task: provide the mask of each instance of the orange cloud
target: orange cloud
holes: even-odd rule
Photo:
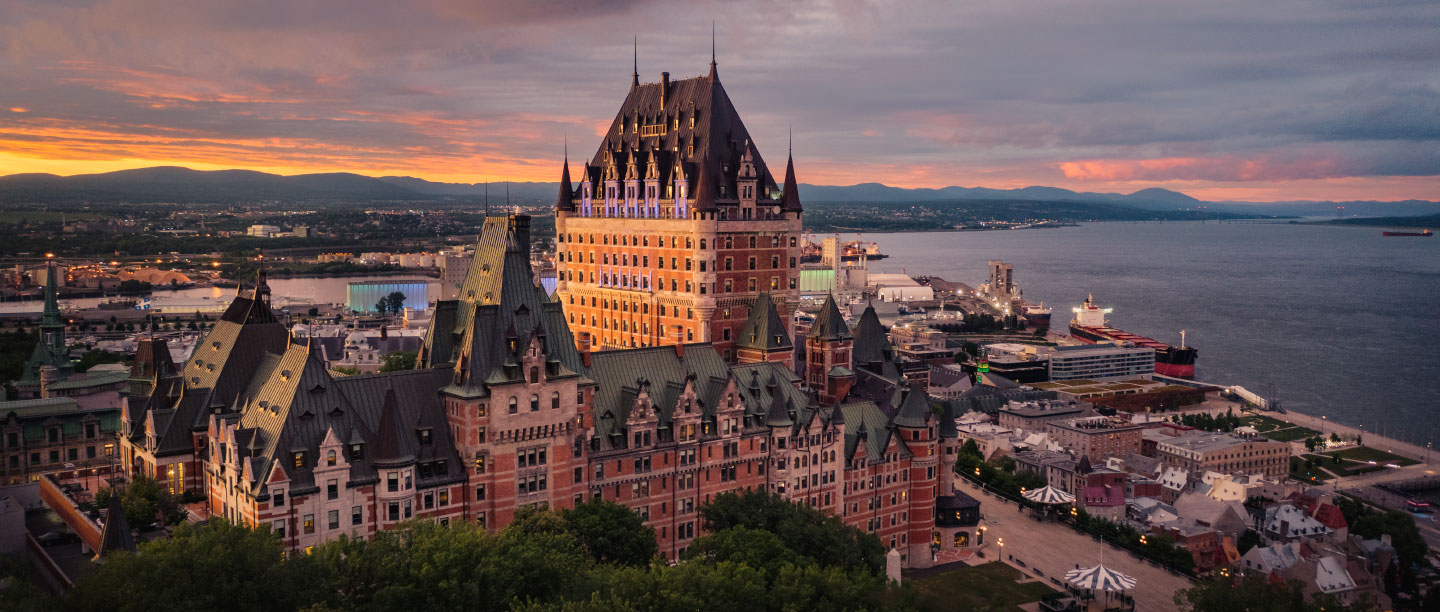
[[[1082,181],[1189,180],[1232,181],[1281,181],[1341,177],[1349,175],[1339,160],[1325,157],[1302,157],[1297,159],[1279,160],[1267,157],[1247,158],[1231,156],[1209,158],[1195,157],[1174,157],[1151,159],[1098,159],[1062,162],[1058,167],[1067,179]]]
[[[22,107],[12,107],[7,110],[14,113],[26,113],[29,109]]]

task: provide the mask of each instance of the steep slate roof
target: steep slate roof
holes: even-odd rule
[[[850,462],[861,442],[865,443],[866,455],[870,463],[878,463],[888,448],[896,431],[891,425],[889,418],[872,402],[868,401],[843,403],[838,410],[842,413],[845,426],[845,461]],[[896,446],[901,458],[912,456],[907,446],[901,443]]]
[[[22,371],[18,383],[27,386],[39,385],[39,372],[44,365],[57,367],[58,375],[62,378],[74,372],[74,366],[69,357],[69,352],[64,333],[65,325],[59,311],[57,290],[59,286],[56,274],[56,264],[51,260],[47,264],[47,278],[40,337]],[[47,343],[47,334],[51,341]]]
[[[101,544],[95,558],[100,560],[113,551],[125,551],[134,552],[137,547],[130,527],[125,517],[121,502],[120,495],[112,493],[106,513],[105,524],[101,539]]]
[[[782,320],[768,292],[764,292],[759,295],[750,309],[747,320],[736,343],[737,348],[753,349],[767,352],[783,350],[790,351],[794,346]]]
[[[708,343],[684,344],[679,355],[675,346],[666,346],[593,353],[590,372],[596,381],[604,381],[597,387],[594,398],[595,432],[593,443],[598,451],[625,447],[627,425],[632,407],[642,391],[648,393],[657,416],[659,429],[668,429],[673,421],[673,411],[686,386],[693,385],[702,422],[713,421],[716,409],[730,380],[730,371],[722,356]]]
[[[834,295],[828,296],[808,334],[809,337],[830,340],[845,340],[853,338],[834,300]]]
[[[793,159],[793,153],[787,157],[787,165],[781,202],[783,209],[800,211],[802,208],[798,192],[798,184],[795,175]]]
[[[460,301],[454,300],[442,300],[437,302],[431,320],[431,324],[427,327],[417,359],[418,367],[427,368],[442,366],[453,363],[456,343],[455,332]]]
[[[725,185],[723,199],[734,200],[738,192],[736,179],[741,166],[741,157],[748,151],[756,172],[759,200],[777,202],[780,196],[774,177],[761,157],[713,67],[708,76],[673,80],[641,84],[634,82],[583,176],[598,194],[603,171],[613,164],[619,181],[653,177],[666,186],[677,174],[691,181],[690,190],[694,194],[696,210],[714,209],[717,199],[722,199],[720,185]],[[637,126],[651,126],[650,130],[638,130]],[[798,195],[792,209],[799,210]],[[694,155],[686,155],[692,146]]]
[[[873,306],[867,306],[858,321],[854,331],[855,342],[853,347],[854,363],[861,365],[874,361],[886,361],[890,359],[891,347],[887,336],[888,331],[880,322]]]
[[[923,428],[928,426],[930,419],[934,416],[930,408],[924,386],[916,381],[906,390],[904,400],[900,405],[893,421],[897,426],[911,428]]]
[[[436,473],[419,485],[462,480],[464,467],[455,463],[457,455],[437,392],[448,377],[446,370],[415,370],[333,378],[309,343],[292,343],[283,354],[267,360],[269,371],[260,374],[236,421],[236,450],[256,468],[251,473],[255,491],[264,494],[263,480],[275,465],[282,469],[297,491],[316,487],[313,471],[320,463],[319,447],[331,430],[342,444],[340,449],[350,466],[351,481],[360,484],[378,479],[374,465],[388,459],[420,462],[448,461],[444,476]],[[358,458],[351,454],[350,441],[368,442]],[[430,429],[430,443],[421,445],[418,432]],[[304,453],[303,467],[295,467],[293,453]]]
[[[455,377],[451,390],[456,394],[477,397],[487,395],[489,385],[524,380],[519,368],[520,356],[533,338],[539,339],[545,348],[548,377],[584,375],[588,372],[564,318],[560,303],[553,301],[535,281],[529,258],[529,216],[487,217],[476,252],[461,287],[452,340],[456,340]],[[428,354],[436,354],[435,363],[439,363],[437,348],[442,344],[435,336],[427,333]]]

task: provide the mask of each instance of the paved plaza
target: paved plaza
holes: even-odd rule
[[[1129,553],[1112,547],[1075,531],[1065,524],[1039,521],[1021,514],[1018,505],[1013,502],[1001,503],[999,498],[982,493],[979,488],[963,478],[956,478],[957,487],[982,502],[981,510],[988,524],[984,553],[989,560],[999,556],[998,540],[1003,538],[1005,560],[1030,575],[1037,576],[1037,570],[1044,575],[1039,578],[1054,587],[1051,577],[1063,582],[1065,573],[1079,565],[1084,568],[1100,563],[1137,579],[1137,587],[1129,594],[1135,598],[1137,610],[1146,612],[1176,609],[1173,599],[1175,592],[1193,585],[1188,579],[1136,558]],[[1026,566],[1021,567],[1010,558],[1022,560]]]

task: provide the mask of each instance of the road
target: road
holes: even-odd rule
[[[1136,578],[1137,587],[1130,595],[1136,599],[1136,609],[1142,611],[1175,610],[1173,597],[1176,591],[1193,586],[1188,579],[1142,561],[1125,552],[1081,534],[1064,524],[1053,522],[1040,522],[1021,514],[1018,505],[1012,502],[1002,504],[999,499],[981,492],[979,488],[962,478],[956,478],[957,488],[981,501],[981,511],[988,525],[984,550],[987,557],[992,559],[1000,555],[998,543],[1003,538],[1005,561],[1010,562],[1011,557],[1023,561],[1027,566],[1012,565],[1034,577],[1038,568],[1045,576],[1040,579],[1053,588],[1052,577],[1063,581],[1065,573],[1078,566],[1085,567],[1101,564]]]

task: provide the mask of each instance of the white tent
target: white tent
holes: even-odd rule
[[[1064,504],[1073,503],[1075,499],[1074,495],[1047,485],[1045,487],[1025,492],[1024,497],[1030,501],[1042,504]]]
[[[1066,578],[1069,583],[1077,587],[1090,590],[1111,591],[1122,591],[1134,588],[1137,581],[1132,577],[1110,569],[1102,565],[1092,567],[1073,570],[1066,573]]]

